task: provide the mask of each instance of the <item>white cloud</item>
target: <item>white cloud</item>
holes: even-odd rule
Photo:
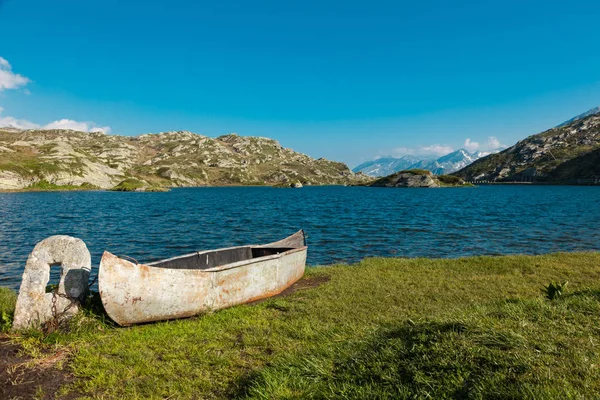
[[[392,155],[398,157],[398,156],[411,155],[415,155],[416,153],[416,149],[414,148],[400,147],[399,148],[393,149],[391,153]]]
[[[0,107],[0,127],[11,127],[21,129],[68,129],[86,132],[95,132],[110,133],[111,129],[109,126],[98,126],[94,123],[89,121],[83,122],[67,119],[62,119],[54,121],[44,125],[41,125],[27,120],[19,119],[9,116],[2,116],[3,107]],[[19,74],[14,73],[10,64],[5,58],[0,57],[0,92],[9,89],[17,89],[29,83],[30,79]],[[23,89],[26,95],[30,94],[29,89]]]
[[[392,155],[396,157],[407,155],[420,156],[420,157],[441,156],[451,153],[454,149],[450,146],[437,144],[426,146],[420,146],[415,148],[401,147],[392,150]]]
[[[12,89],[16,89],[29,83],[31,81],[26,77],[12,72],[12,68],[10,64],[7,60],[0,56],[0,92],[5,90]]]
[[[473,141],[469,138],[467,138],[464,143],[464,147],[467,151],[472,152],[476,151],[479,147],[480,146],[478,142]]]
[[[488,145],[487,143],[488,150],[493,150],[506,147],[506,146],[499,141],[496,137],[492,136],[491,135],[488,139]]]
[[[444,145],[434,144],[435,145],[420,147],[423,153],[420,154],[429,154],[433,155],[442,156],[450,153],[454,151],[452,147]]]
[[[109,133],[111,130],[111,128],[107,126],[103,127],[97,127],[94,123],[90,122],[81,122],[68,119],[62,119],[50,123],[45,125],[42,129],[68,129],[77,131],[88,132],[96,132]]]
[[[7,116],[1,116],[3,109],[4,108],[0,107],[0,127],[10,127],[22,129],[35,129],[41,127],[36,124],[26,120],[20,120],[13,117]],[[4,60],[0,58],[0,63]]]
[[[73,120],[67,119],[63,119],[54,121],[44,126],[44,129],[69,129],[79,131],[87,131],[87,123],[83,122],[78,122]]]
[[[80,122],[68,119],[62,119],[43,125],[37,124],[27,120],[19,119],[9,116],[2,116],[3,107],[0,107],[0,127],[11,127],[21,129],[68,129],[85,132],[101,132],[106,134],[110,133],[111,129],[109,126],[101,127],[92,122]]]
[[[105,134],[109,134],[111,131],[111,130],[110,126],[106,126],[102,127],[94,127],[89,130],[89,132],[100,132]]]

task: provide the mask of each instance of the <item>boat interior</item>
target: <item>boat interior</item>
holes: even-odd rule
[[[205,252],[195,253],[147,264],[148,266],[173,269],[187,269],[202,270],[246,260],[273,255],[279,254],[293,249],[293,247],[260,247],[246,246]]]

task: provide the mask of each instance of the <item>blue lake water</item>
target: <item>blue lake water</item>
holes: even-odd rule
[[[302,228],[308,233],[308,265],[354,262],[369,256],[399,257],[452,257],[517,253],[536,254],[560,251],[600,250],[600,187],[550,186],[488,186],[454,189],[398,189],[330,186],[295,189],[277,189],[266,187],[191,188],[173,190],[168,193],[69,192],[30,193],[0,193],[0,285],[18,288],[27,257],[37,242],[51,235],[64,234],[83,238],[91,252],[94,274],[103,250],[147,262],[195,251],[237,245],[263,243],[278,240]]]

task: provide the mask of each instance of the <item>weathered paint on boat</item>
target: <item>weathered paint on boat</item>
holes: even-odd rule
[[[123,326],[140,323],[187,317],[261,299],[278,294],[302,277],[304,273],[307,253],[304,232],[300,231],[295,234],[278,242],[259,246],[242,246],[199,252],[147,264],[136,264],[107,252],[103,254],[100,264],[98,279],[100,294],[106,312],[114,321]],[[220,263],[224,260],[235,262]]]

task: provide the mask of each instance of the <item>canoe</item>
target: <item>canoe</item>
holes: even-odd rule
[[[99,265],[98,282],[101,299],[105,309],[110,318],[122,326],[155,321],[188,317],[269,297],[280,293],[302,277],[305,269],[307,249],[304,232],[302,230],[284,239],[270,244],[233,247],[197,252],[146,264],[139,264],[105,251]]]

